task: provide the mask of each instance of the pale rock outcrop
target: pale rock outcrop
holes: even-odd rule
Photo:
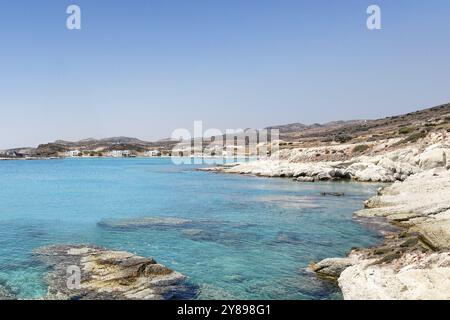
[[[353,258],[328,258],[316,263],[312,263],[309,267],[310,270],[316,273],[321,276],[334,279],[337,279],[344,270],[354,264]]]
[[[450,209],[450,171],[443,168],[439,168],[419,173],[411,176],[403,182],[397,182],[383,189],[381,194],[370,199],[365,203],[366,208],[355,213],[359,216],[371,217],[372,216],[383,216],[399,222],[404,222],[413,217],[421,217],[434,220],[433,216]]]
[[[362,162],[364,163],[359,163],[352,165],[348,168],[349,173],[355,180],[359,181],[370,182],[370,181],[377,182],[390,182],[395,180],[392,172],[380,166],[376,165],[372,163]]]
[[[386,235],[384,244],[374,248],[353,250],[348,257],[352,263],[339,274],[338,282],[345,299],[393,299],[397,300],[410,299],[450,299],[450,174],[447,163],[450,143],[446,134],[434,135],[425,140],[426,148],[404,148],[369,160],[361,158],[355,160],[353,175],[365,180],[369,176],[377,178],[382,172],[381,168],[393,173],[398,181],[380,190],[378,195],[365,202],[365,209],[356,212],[357,217],[383,217],[396,225],[401,226],[404,231]],[[325,265],[324,271],[330,263],[330,259],[315,265]],[[316,271],[318,275],[323,276],[319,267]]]
[[[338,282],[345,299],[352,300],[409,300],[450,299],[450,253],[435,253],[431,254],[416,252],[412,253],[408,253],[393,262],[385,264],[374,264],[374,260],[362,260],[358,263],[351,266],[343,271],[340,276]]]
[[[301,182],[308,182],[330,180],[350,179],[363,182],[388,182],[403,181],[410,176],[422,171],[437,168],[446,168],[448,156],[450,152],[450,136],[445,132],[430,134],[419,143],[411,145],[407,144],[400,148],[382,153],[356,156],[352,150],[358,145],[349,144],[304,148],[283,149],[276,152],[269,158],[257,161],[247,162],[213,168],[206,168],[201,170],[240,174],[246,174],[269,177],[279,177],[292,178]],[[367,143],[369,150],[384,150],[388,147],[392,147],[400,142],[397,138],[375,143]],[[335,161],[322,161],[329,158]]]
[[[353,251],[349,257],[355,262],[342,272],[338,281],[345,299],[450,299],[450,171],[443,168],[439,168],[421,172],[410,177],[403,182],[397,182],[392,185],[381,190],[379,195],[370,199],[366,203],[367,208],[357,212],[357,216],[382,216],[395,223],[404,227],[409,237],[404,239],[402,234],[395,238],[388,238],[383,247]]]
[[[308,162],[304,163],[290,162],[283,160],[269,159],[243,163],[231,166],[223,166],[211,168],[205,168],[199,170],[221,172],[239,174],[245,174],[269,177],[276,177],[293,178],[299,181],[305,182],[333,180],[353,180],[365,182],[392,182],[406,179],[408,176],[417,172],[418,168],[407,162],[395,162],[386,157],[359,157],[351,161],[337,162]]]
[[[418,232],[421,236],[422,240],[434,249],[446,250],[450,250],[450,210],[447,210],[446,216],[444,219],[442,216],[438,218],[425,219],[421,221],[417,221],[416,226],[412,227],[412,230]]]
[[[100,299],[112,300],[141,299],[153,300],[194,297],[195,291],[185,283],[185,276],[162,265],[157,263],[152,258],[145,258],[123,251],[114,251],[94,246],[78,245],[68,246],[49,246],[35,250],[35,257],[50,267],[51,271],[46,279],[49,286],[47,299],[95,300]],[[67,285],[68,279],[67,269],[72,266],[78,267],[81,272],[81,281],[79,287]]]
[[[433,148],[427,148],[424,153],[421,154],[419,158],[419,165],[422,170],[427,170],[441,167],[445,167],[447,162],[446,157],[446,153],[444,149],[439,147],[435,147]]]
[[[388,153],[386,153],[385,158],[386,158],[397,163],[405,164],[406,163],[414,166],[418,164],[417,163],[416,156],[421,153],[420,152],[418,148],[414,146],[409,146],[404,148],[392,151]]]
[[[201,170],[240,174],[247,174],[260,176],[293,178],[298,181],[303,182],[349,179],[364,182],[388,182],[403,181],[410,176],[422,171],[437,168],[447,168],[447,153],[450,153],[448,139],[438,134],[431,141],[441,141],[428,146],[425,139],[425,146],[414,145],[376,155],[364,155],[341,161],[313,161],[318,152],[330,151],[329,147],[334,152],[349,152],[351,145],[339,145],[339,146],[281,150],[270,158],[257,161],[234,164],[230,166],[226,165],[214,168],[199,169]]]

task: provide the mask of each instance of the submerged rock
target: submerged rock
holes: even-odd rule
[[[239,298],[237,297],[236,297],[231,293],[224,289],[208,283],[204,283],[199,286],[199,294],[198,298],[201,300],[235,300]]]
[[[228,231],[224,231],[216,228],[212,228],[208,230],[204,229],[184,229],[181,234],[185,237],[193,241],[204,242],[212,242],[219,243],[223,245],[235,247],[241,247],[244,242],[251,241],[257,241],[257,235],[253,233],[247,233]]]
[[[98,226],[106,228],[117,229],[132,229],[152,227],[176,227],[183,226],[191,222],[191,220],[181,218],[171,217],[141,217],[139,218],[113,219],[102,220],[98,224]]]
[[[49,266],[51,270],[46,279],[49,287],[47,299],[94,300],[116,300],[137,299],[154,300],[178,298],[191,298],[195,297],[195,291],[191,286],[187,285],[185,276],[158,263],[151,258],[146,258],[122,251],[113,251],[94,246],[77,245],[45,246],[34,251],[37,259]],[[70,268],[78,268],[81,272],[81,280],[78,286],[68,285],[71,275]]]
[[[202,236],[202,233],[205,231],[201,229],[197,229],[193,228],[191,229],[186,229],[182,231],[182,234],[189,237],[193,237]]]
[[[117,219],[104,220],[98,223],[100,227],[113,230],[117,230],[125,232],[143,229],[164,230],[170,229],[180,233],[181,235],[194,241],[215,242],[230,246],[240,246],[247,239],[255,239],[258,235],[253,232],[245,230],[255,226],[255,223],[214,220],[198,219],[191,220],[173,217],[145,217],[141,218]]]
[[[302,241],[300,237],[297,233],[289,232],[287,232],[279,231],[276,239],[276,243],[281,243],[292,244],[296,245],[301,243]]]
[[[0,300],[17,300],[17,298],[13,292],[8,288],[5,286],[0,284]]]
[[[345,195],[344,193],[340,192],[321,192],[321,195],[324,196],[333,196],[340,197]]]
[[[315,198],[307,196],[278,195],[267,195],[255,197],[256,200],[268,203],[269,204],[273,204],[281,208],[290,209],[313,209],[320,208],[320,206],[317,202]]]

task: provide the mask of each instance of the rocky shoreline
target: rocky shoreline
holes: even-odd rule
[[[314,161],[319,153],[326,155],[355,150],[355,145],[333,145],[328,147],[293,149],[285,149],[265,160],[199,169],[208,172],[244,174],[268,177],[290,178],[298,182],[349,180],[364,182],[386,182],[390,184],[379,190],[378,194],[365,202],[365,208],[355,213],[355,218],[379,227],[384,237],[384,242],[376,247],[353,249],[347,257],[329,258],[310,265],[309,269],[322,278],[337,282],[345,299],[403,299],[450,299],[450,157],[450,139],[446,133],[432,133],[416,143],[397,148],[395,139],[372,144],[368,153],[324,161]],[[34,258],[50,268],[47,278],[48,294],[41,299],[83,300],[168,299],[188,299],[197,297],[197,289],[188,283],[185,276],[162,265],[153,260],[122,251],[115,251],[91,245],[58,245],[35,249]],[[194,239],[216,240],[224,235],[213,229],[214,222],[202,221],[204,230],[190,220],[170,217],[145,217],[133,219],[99,221],[99,227],[117,230],[157,227],[179,228],[184,235]],[[81,272],[80,287],[68,288],[68,268],[72,266],[78,267]],[[0,284],[0,299],[17,299],[10,290]],[[324,193],[323,196],[343,196],[338,193]],[[211,229],[216,238],[206,231]]]
[[[49,267],[50,271],[45,280],[48,285],[48,294],[42,299],[55,300],[152,300],[186,299],[195,297],[196,293],[195,289],[187,284],[185,276],[158,263],[151,258],[141,257],[128,252],[107,250],[96,246],[80,245],[57,245],[37,249],[34,253],[35,258]],[[68,281],[71,274],[68,270],[76,270],[72,268],[79,268],[81,275],[79,285],[68,286]]]
[[[365,202],[365,209],[355,212],[355,217],[365,219],[382,218],[399,228],[383,233],[385,238],[383,244],[372,248],[353,249],[346,258],[329,258],[317,263],[311,263],[310,269],[321,277],[337,281],[345,299],[393,299],[397,300],[416,299],[450,299],[450,166],[447,161],[450,157],[450,140],[446,132],[430,134],[416,143],[390,151],[389,146],[395,145],[396,141],[384,141],[370,148],[387,150],[378,154],[357,156],[343,161],[311,161],[311,157],[305,155],[317,153],[317,148],[284,150],[268,159],[254,162],[235,164],[202,169],[206,171],[240,174],[248,174],[257,176],[290,178],[296,181],[305,182],[347,180],[366,182],[389,182],[392,184],[379,190],[379,194]]]
[[[384,217],[392,223],[400,227],[400,232],[387,236],[383,245],[374,248],[355,250],[350,253],[349,259],[353,262],[338,275],[338,282],[345,299],[450,299],[450,171],[445,168],[436,168],[412,176],[403,182],[394,184],[381,190],[380,194],[368,200],[365,204],[366,208],[355,213],[359,217]]]
[[[450,202],[450,171],[443,168],[437,168],[412,176],[403,182],[399,182],[382,189],[378,195],[365,202],[366,208],[355,213],[357,217],[382,217],[399,227],[399,231],[386,234],[384,243],[378,247],[363,249],[354,249],[347,258],[335,258],[327,259],[315,264],[311,264],[311,269],[321,276],[337,280],[345,299],[450,299]]]
[[[346,180],[352,180],[362,182],[387,182],[404,181],[410,176],[422,171],[438,167],[446,167],[447,160],[450,156],[450,140],[446,132],[439,134],[431,134],[422,143],[400,148],[392,148],[399,140],[393,139],[379,142],[370,146],[371,152],[361,155],[356,152],[351,152],[359,145],[333,145],[326,147],[295,149],[283,149],[266,159],[256,161],[227,164],[215,167],[201,168],[197,170],[204,171],[252,175],[256,176],[290,178],[296,181],[303,182]],[[321,159],[328,154],[337,154],[341,152],[353,157],[340,161],[313,161],[317,158]],[[340,158],[337,156],[331,159]]]

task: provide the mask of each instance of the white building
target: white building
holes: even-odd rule
[[[79,150],[69,150],[71,151],[66,151],[65,154],[66,157],[78,157],[81,153],[81,151]]]
[[[155,150],[146,151],[144,155],[148,157],[157,157],[161,156],[161,152],[160,151],[155,149]]]
[[[128,150],[114,150],[109,153],[109,156],[117,158],[122,157],[129,157],[131,156],[131,152]]]

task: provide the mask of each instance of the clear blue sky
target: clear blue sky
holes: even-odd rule
[[[147,139],[168,137],[175,128],[192,128],[194,120],[203,120],[207,128],[256,128],[293,122],[313,123],[342,119],[373,118],[402,113],[450,101],[450,0],[345,1],[257,0],[107,0],[0,0],[0,149],[16,146],[32,146],[57,139],[75,139],[124,135]],[[381,5],[383,30],[370,32],[366,27],[366,7],[374,3]],[[66,30],[66,9],[69,4],[78,4],[82,11],[82,31]]]

